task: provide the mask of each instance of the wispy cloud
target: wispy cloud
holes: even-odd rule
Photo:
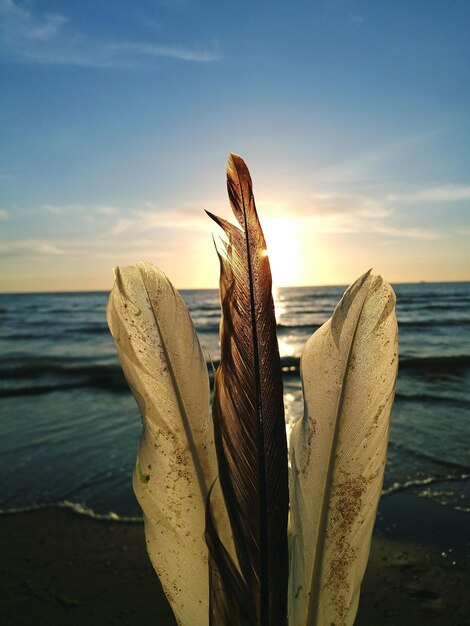
[[[0,258],[48,259],[53,259],[57,257],[74,258],[107,259],[110,267],[115,264],[117,259],[129,259],[129,262],[134,263],[139,260],[154,258],[158,257],[159,259],[169,256],[173,259],[181,250],[181,240],[164,239],[148,236],[135,237],[119,239],[108,234],[107,238],[100,235],[88,237],[82,240],[74,238],[26,238],[13,241],[0,242]]]
[[[159,210],[155,204],[148,202],[143,205],[153,209],[127,209],[110,205],[46,204],[43,209],[54,216],[54,219],[66,219],[72,213],[80,217],[81,223],[86,225],[79,236],[72,235],[53,237],[47,235],[35,237],[26,237],[0,242],[0,258],[19,258],[40,259],[59,256],[80,258],[92,257],[109,259],[111,264],[118,258],[129,258],[130,263],[145,258],[164,257],[168,254],[177,254],[174,248],[180,249],[182,239],[188,235],[193,241],[197,234],[207,230],[208,240],[212,222],[208,219],[200,205],[185,205],[169,210]],[[207,208],[214,208],[206,203]]]
[[[313,202],[312,210],[317,215],[353,215],[368,218],[380,218],[385,217],[391,214],[391,210],[383,204],[380,200],[362,195],[346,194],[341,194],[326,192],[318,192],[311,195]]]
[[[214,227],[201,208],[220,213],[220,202],[188,203],[168,209],[162,209],[156,202],[147,201],[137,208],[114,206],[110,204],[93,205],[71,204],[45,204],[42,208],[56,219],[67,219],[72,214],[80,219],[82,223],[88,223],[79,239],[70,233],[67,237],[52,237],[48,236],[5,241],[0,246],[0,257],[52,260],[57,257],[106,259],[112,265],[116,260],[134,262],[138,259],[149,258],[160,261],[166,257],[172,258],[180,253],[182,241],[201,241]],[[402,223],[400,217],[401,213],[398,196],[381,198],[358,194],[340,194],[318,188],[310,196],[288,210],[290,229],[299,236],[306,233],[358,237],[367,235],[384,242],[403,239],[421,241],[442,239],[455,233],[435,230],[416,224]],[[407,198],[451,197],[466,197],[467,187],[441,187],[407,193]],[[270,219],[285,218],[287,206],[279,208],[274,202],[265,201],[258,204],[268,227]],[[0,209],[0,219],[8,215],[6,211]]]
[[[354,156],[342,161],[317,169],[315,173],[315,179],[319,185],[343,188],[352,184],[360,184],[371,183],[375,185],[383,178],[383,172],[385,164],[407,157],[411,151],[444,132],[446,128],[435,128],[429,131],[419,132],[412,134],[405,134],[373,146],[368,146],[365,150],[357,152]]]
[[[317,191],[311,195],[312,204],[310,212],[314,217],[317,231],[327,233],[372,233],[389,238],[423,239],[434,240],[448,236],[453,233],[445,229],[437,230],[421,227],[419,223],[409,225],[409,211],[406,220],[402,220],[406,204],[415,204],[450,203],[466,201],[470,200],[470,185],[445,185],[409,191],[405,193],[372,197],[356,194],[341,194]]]
[[[214,210],[221,208],[219,203],[188,203],[168,209],[163,209],[156,203],[147,200],[138,208],[123,206],[119,207],[109,204],[92,204],[88,205],[75,203],[67,204],[57,204],[47,203],[43,205],[43,210],[55,216],[60,216],[67,220],[72,216],[88,223],[98,223],[102,225],[103,229],[101,233],[96,233],[96,225],[92,236],[102,238],[115,237],[124,233],[138,235],[155,230],[165,230],[169,229],[184,230],[192,229],[197,230],[206,230],[211,223],[203,209]]]
[[[373,228],[371,232],[384,235],[388,237],[414,239],[422,239],[433,240],[440,239],[444,236],[443,233],[435,230],[413,227],[379,226],[378,225]]]
[[[350,17],[351,22],[354,24],[358,25],[362,25],[364,22],[365,21],[363,16],[359,14],[351,14]]]
[[[294,230],[300,233],[312,233],[362,235],[367,234],[386,239],[398,238],[428,240],[436,240],[448,235],[448,233],[418,226],[400,224],[401,216],[399,211],[394,207],[388,204],[385,198],[377,198],[356,194],[341,194],[328,191],[315,191],[308,200],[302,200],[288,207],[289,220]],[[271,203],[264,203],[260,202],[257,208],[264,207],[265,219],[270,220],[270,216],[283,218],[286,214],[286,206],[278,210],[272,208]]]
[[[305,225],[302,229],[303,231],[310,229],[315,233],[336,234],[363,235],[375,235],[386,238],[425,239],[433,240],[442,238],[444,234],[436,230],[414,227],[402,226],[391,224],[381,219],[374,219],[364,215],[352,214],[348,215],[328,214],[323,215],[313,215],[307,218]]]
[[[208,230],[211,224],[204,212],[198,206],[198,210],[188,207],[184,207],[173,210],[160,211],[156,210],[134,210],[126,213],[126,217],[120,217],[116,222],[112,228],[103,235],[104,237],[121,235],[123,233],[135,235],[139,235],[153,231],[159,231],[173,229],[180,231],[183,230]],[[209,208],[206,203],[205,208]]]
[[[46,257],[52,257],[63,256],[80,258],[90,256],[98,258],[105,257],[107,258],[116,256],[116,241],[111,241],[105,242],[98,238],[89,238],[79,243],[75,240],[59,239],[55,240],[37,238],[31,239],[25,239],[0,243],[0,257],[7,258],[21,257],[34,259]],[[140,246],[142,242],[134,241],[129,244],[129,250],[135,250],[135,248]]]
[[[78,214],[90,216],[94,214],[100,214],[108,217],[119,213],[120,208],[110,205],[101,205],[87,206],[80,204],[54,204],[48,203],[44,205],[44,209],[48,212],[55,215],[63,215]]]
[[[67,254],[67,251],[58,247],[58,246],[42,240],[34,240],[26,239],[24,240],[14,241],[12,242],[0,243],[0,257],[27,257],[34,258],[48,256],[55,256]]]
[[[55,215],[61,215],[69,213],[78,211],[82,211],[82,205],[63,205],[47,204],[43,206],[46,210],[48,212]]]
[[[4,209],[0,209],[0,220],[4,220],[8,218],[9,217],[9,213],[5,210]]]
[[[128,231],[136,225],[137,221],[136,219],[121,218],[117,220],[115,224],[107,234],[107,236],[116,236]]]
[[[395,207],[387,205],[385,199],[356,194],[341,194],[318,190],[309,197],[290,206],[288,210],[289,219],[299,233],[312,233],[362,235],[369,234],[385,239],[395,238],[418,239],[439,239],[450,234],[412,224],[402,223],[401,214]],[[286,216],[286,206],[278,215]]]
[[[100,206],[96,209],[98,213],[102,214],[103,215],[110,216],[115,214],[119,212],[119,208],[109,205],[103,205],[105,206]]]
[[[102,68],[131,67],[140,65],[153,58],[170,58],[184,61],[200,63],[212,62],[220,59],[220,54],[216,51],[203,48],[193,49],[177,45],[170,45],[151,42],[120,41],[111,38],[101,39],[89,36],[76,30],[64,15],[47,13],[37,16],[30,10],[10,0],[0,0],[0,49],[6,57],[18,61],[47,64]]]
[[[391,195],[387,196],[387,200],[393,202],[422,203],[434,203],[443,202],[447,203],[454,202],[458,202],[470,200],[470,185],[443,185],[419,190],[408,193]]]

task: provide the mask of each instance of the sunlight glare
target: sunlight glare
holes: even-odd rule
[[[295,354],[295,348],[293,345],[282,339],[278,338],[279,350],[281,357],[287,357],[294,356]]]
[[[295,221],[282,217],[265,217],[262,224],[267,246],[267,253],[269,257],[273,279],[273,284],[277,286],[285,286],[294,285],[298,283],[299,267],[300,263],[298,230]]]
[[[273,286],[272,292],[275,310],[275,316],[278,323],[279,323],[280,319],[286,312],[285,298],[280,292],[279,287]]]

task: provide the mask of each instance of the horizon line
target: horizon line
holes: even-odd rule
[[[101,289],[68,289],[62,290],[8,291],[0,291],[0,296],[7,295],[36,295],[41,294],[45,295],[60,294],[110,293],[110,288]],[[470,278],[465,280],[444,280],[428,281],[424,280],[420,281],[386,281],[393,285],[414,285],[425,284],[466,283],[470,282]],[[317,283],[319,284],[297,285],[291,285],[287,286],[277,285],[273,285],[273,289],[297,289],[317,287],[347,287],[349,283]],[[179,291],[218,291],[220,287],[174,287]]]

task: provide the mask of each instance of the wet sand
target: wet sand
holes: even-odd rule
[[[114,625],[167,626],[175,624],[172,614],[146,554],[142,524],[99,521],[61,509],[46,509],[0,516],[0,624],[7,626],[23,625],[100,626]],[[407,494],[398,494],[383,499],[377,531],[374,535],[368,569],[364,581],[356,626],[462,626],[470,624],[470,580],[468,564],[470,516]]]

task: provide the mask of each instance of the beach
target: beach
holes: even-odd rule
[[[103,626],[110,625],[171,626],[176,623],[146,553],[142,522],[117,522],[93,519],[66,509],[48,508],[41,510],[0,516],[1,563],[0,568],[0,623],[9,626],[40,624],[71,626]],[[425,499],[401,494],[394,494],[383,499],[380,518],[373,539],[369,562],[363,585],[356,626],[463,626],[470,623],[470,611],[468,557],[470,549],[470,534],[465,513],[456,512]],[[413,498],[414,502],[403,502],[403,498]]]

